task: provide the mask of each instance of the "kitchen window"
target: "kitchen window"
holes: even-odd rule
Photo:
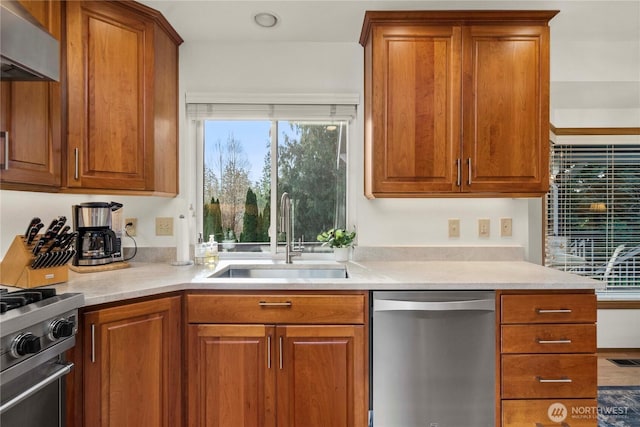
[[[607,287],[614,289],[640,288],[640,143],[603,143],[603,138],[596,138],[593,143],[576,141],[575,137],[565,142],[557,142],[551,145],[551,189],[547,197],[547,224],[546,265],[563,270],[592,277],[607,282]],[[589,137],[580,137],[584,141]]]
[[[307,252],[322,252],[329,251],[315,239],[321,231],[335,227],[346,228],[347,149],[350,122],[355,116],[355,104],[268,104],[246,103],[187,103],[187,115],[195,124],[199,167],[201,171],[198,188],[201,194],[198,198],[202,203],[198,220],[205,240],[213,234],[222,251],[271,256],[276,253],[277,244],[285,240],[278,223],[279,203],[283,191],[289,193],[292,203],[293,241]]]

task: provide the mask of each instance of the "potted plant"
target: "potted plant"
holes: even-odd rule
[[[334,228],[320,233],[317,237],[317,241],[323,242],[323,246],[328,246],[333,248],[336,261],[344,262],[349,260],[349,249],[354,245],[354,240],[357,232],[352,232],[339,228]]]
[[[224,232],[224,236],[222,242],[222,246],[224,251],[229,251],[234,249],[236,244],[236,238],[235,234],[233,230],[229,228],[226,228],[228,229]]]

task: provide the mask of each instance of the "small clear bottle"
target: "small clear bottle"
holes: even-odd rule
[[[218,244],[215,240],[215,236],[210,234],[208,243],[206,244],[205,263],[208,265],[217,265],[219,257],[218,252]]]
[[[203,240],[202,233],[199,232],[197,242],[194,249],[194,263],[197,265],[204,265],[205,263],[206,250],[207,244],[205,244]]]

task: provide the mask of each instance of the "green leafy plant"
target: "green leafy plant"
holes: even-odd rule
[[[328,246],[332,248],[340,248],[353,246],[356,232],[350,232],[343,229],[337,228],[322,232],[317,237],[317,241],[323,242],[323,246]]]

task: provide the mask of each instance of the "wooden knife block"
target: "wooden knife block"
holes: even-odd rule
[[[4,258],[0,264],[0,283],[9,286],[24,288],[29,288],[66,282],[68,279],[68,266],[64,265],[55,267],[32,269],[31,265],[35,257],[32,253],[33,245],[27,245],[24,236],[18,235],[14,239]]]

